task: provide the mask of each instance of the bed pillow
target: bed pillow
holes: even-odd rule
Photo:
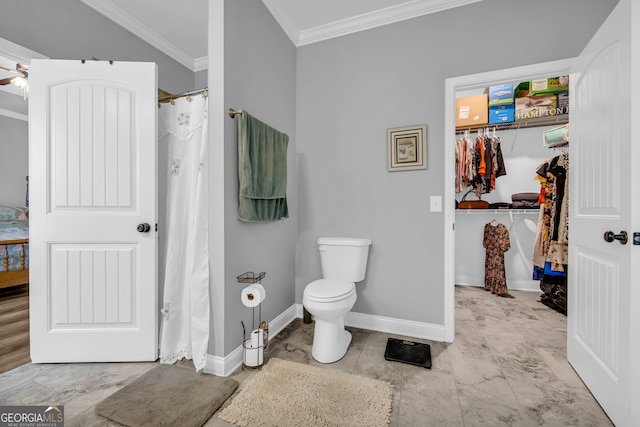
[[[5,221],[24,220],[28,219],[28,215],[25,208],[19,208],[4,206],[0,206],[0,221]]]
[[[18,207],[15,209],[18,209],[20,213],[19,216],[18,220],[28,220],[29,218],[29,208],[27,207]]]

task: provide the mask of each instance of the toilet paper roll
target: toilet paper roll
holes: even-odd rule
[[[256,329],[252,332],[251,337],[251,347],[253,348],[257,348],[261,346],[263,346],[263,339],[264,341],[263,334],[263,330],[261,329]]]
[[[247,307],[255,307],[264,301],[266,297],[265,288],[260,284],[252,284],[243,289],[241,295],[241,300],[243,304]]]
[[[251,340],[245,340],[244,361],[244,365],[251,367],[259,366],[263,364],[263,348],[261,347],[254,348],[251,343]]]

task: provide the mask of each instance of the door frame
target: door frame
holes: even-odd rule
[[[515,81],[526,81],[538,78],[545,78],[549,76],[568,75],[570,65],[574,59],[567,59],[542,63],[451,78],[445,80],[445,105],[444,172],[443,222],[444,228],[444,278],[443,282],[444,302],[444,342],[453,342],[455,338],[455,183],[453,179],[455,172],[455,153],[453,149],[455,145],[455,102],[456,94],[460,92],[484,91],[487,87]]]

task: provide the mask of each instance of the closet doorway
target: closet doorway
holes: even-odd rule
[[[633,69],[639,62],[640,32],[631,30],[640,22],[640,7],[630,0],[621,0],[578,57],[569,61],[555,62],[446,80],[445,147],[454,147],[454,113],[453,103],[458,92],[517,80],[521,81],[570,74],[571,161],[569,187],[569,222],[571,229],[569,240],[569,253],[567,339],[567,359],[614,423],[620,426],[635,425],[634,420],[640,419],[640,408],[634,404],[640,397],[640,371],[634,368],[632,360],[640,349],[640,335],[633,333],[632,326],[640,322],[640,291],[635,285],[640,275],[640,253],[630,240],[639,229],[640,203],[630,195],[638,194],[640,173],[632,162],[640,156],[640,147],[633,143],[632,118],[640,114],[640,108],[634,102],[640,95],[640,88],[632,84]],[[445,337],[452,342],[454,337],[454,269],[455,263],[453,179],[445,179],[444,215],[445,219]],[[445,149],[445,177],[453,177],[454,163],[453,150]]]
[[[450,147],[455,147],[455,97],[466,96],[461,94],[481,93],[488,87],[508,83],[569,74],[569,70],[572,60],[562,60],[550,62],[447,79],[445,83],[446,106],[445,125],[445,177],[455,177],[455,151]],[[445,340],[449,342],[455,338],[455,267],[456,263],[455,240],[455,183],[453,179],[445,179],[444,195],[445,253],[445,287],[444,291],[445,299]],[[535,171],[531,170],[532,178]]]

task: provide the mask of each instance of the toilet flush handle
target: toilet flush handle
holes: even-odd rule
[[[319,251],[324,252],[328,251],[327,250],[327,247],[325,246],[319,246]]]

